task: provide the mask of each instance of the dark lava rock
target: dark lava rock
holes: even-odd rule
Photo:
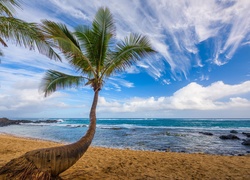
[[[198,132],[201,134],[205,135],[212,136],[213,134],[209,132]]]
[[[242,144],[243,145],[245,145],[250,146],[250,139],[247,139],[243,141]]]
[[[21,123],[24,123],[26,122],[31,123],[56,123],[59,121],[55,120],[43,120],[35,121],[21,120],[22,121],[26,121]],[[20,121],[19,119],[18,121]]]
[[[225,140],[231,139],[229,140],[239,140],[240,138],[239,137],[235,135],[230,134],[228,135],[223,135],[218,138]]]
[[[245,154],[238,154],[238,156],[245,156]]]
[[[0,127],[11,125],[18,124],[20,123],[15,120],[10,120],[6,118],[0,118]]]
[[[12,125],[16,124],[25,123],[29,123],[33,121],[25,120],[10,120],[7,118],[0,118],[0,127]]]
[[[248,137],[250,137],[250,133],[244,132],[241,133],[245,135]]]
[[[22,123],[57,123],[57,120],[41,120],[37,121],[25,120],[10,120],[7,118],[0,118],[0,127],[11,125],[18,125]]]
[[[230,133],[238,134],[237,133],[239,132],[235,130],[231,130]]]
[[[123,128],[119,127],[113,127],[110,129],[115,130],[121,130]]]

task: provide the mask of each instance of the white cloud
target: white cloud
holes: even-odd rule
[[[131,82],[125,80],[118,76],[114,76],[116,77],[110,77],[107,81],[107,83],[105,87],[107,89],[113,89],[113,86],[116,91],[121,91],[121,86],[128,88],[130,88],[134,87],[134,84]]]
[[[250,41],[242,43],[243,47],[245,45],[250,45]]]
[[[199,80],[202,81],[207,80],[205,81],[209,80],[209,76],[203,74],[203,75],[200,76]]]
[[[175,111],[177,117],[179,112],[187,111],[195,111],[202,116],[202,112],[207,111],[214,111],[215,115],[218,110],[223,111],[233,111],[241,109],[245,109],[244,113],[246,113],[241,116],[247,117],[249,116],[250,100],[240,96],[245,94],[250,93],[250,81],[235,85],[229,85],[222,82],[218,81],[206,87],[200,85],[196,83],[191,83],[175,92],[172,96],[155,98],[156,97],[142,98],[134,98],[125,100],[125,102],[113,101],[109,102],[103,97],[100,98],[98,109],[100,113],[104,112],[108,112],[117,113],[121,112],[135,113],[134,115],[140,114],[144,112],[157,114],[156,112],[161,113],[166,112]],[[158,114],[160,116],[165,114]],[[192,116],[190,113],[189,116]],[[193,116],[196,116],[194,113]],[[231,114],[230,112],[227,114]]]
[[[250,81],[247,81],[241,84],[237,85],[229,85],[222,83],[224,82],[219,81],[219,82],[214,83],[207,87],[204,87],[196,83],[191,83],[174,93],[174,94],[171,98],[171,104],[177,109],[188,109],[209,110],[224,109],[228,107],[230,103],[232,105],[232,101],[234,98],[228,100],[228,97],[233,96],[238,96],[250,92]],[[225,99],[229,101],[223,101],[223,98],[227,98]],[[248,103],[250,103],[249,100]]]
[[[132,74],[136,74],[140,73],[140,71],[136,66],[132,66],[125,70],[127,72],[125,73]]]
[[[97,111],[98,117],[180,117],[181,115],[185,117],[221,117],[223,113],[224,117],[230,117],[236,114],[240,117],[249,117],[250,100],[247,98],[250,93],[250,81],[247,81],[240,84],[232,85],[225,84],[219,81],[207,86],[202,86],[194,82],[189,84],[175,92],[172,96],[152,97],[145,98],[141,97],[137,97],[119,100],[115,99],[109,100],[103,96],[99,97],[99,99]],[[2,116],[13,117],[24,117],[27,115],[35,117],[44,117],[44,113],[48,117],[62,117],[63,114],[66,117],[88,117],[90,103],[92,99],[92,92],[75,91],[74,95],[58,91],[47,98],[43,98],[43,94],[39,93],[32,79],[20,77],[20,82],[12,83],[12,87],[1,87],[0,101],[5,103],[0,104],[0,113]],[[25,84],[21,85],[25,80],[27,85],[25,88]],[[79,99],[79,97],[86,97],[83,99]]]
[[[20,19],[24,20],[28,22],[31,22],[40,23],[42,19],[43,20],[45,19],[57,22],[66,23],[58,15],[58,10],[55,8],[58,8],[49,2],[50,1],[44,0],[33,0],[32,2],[30,1],[25,0],[21,2],[21,10],[20,8],[16,8],[16,11],[15,16]]]
[[[239,46],[243,39],[249,34],[250,30],[250,14],[249,10],[250,6],[250,1],[246,0],[241,0],[243,1],[235,1],[235,4],[229,8],[227,9],[229,14],[231,15],[230,19],[232,24],[232,27],[230,33],[224,46],[222,50],[222,54],[224,52],[228,52],[226,53],[229,59],[232,57],[236,50]]]
[[[53,2],[55,6],[59,7],[59,9],[65,13],[70,15],[76,18],[85,19],[89,19],[83,12],[80,8],[81,8],[81,6],[82,2],[71,1],[70,4],[71,2],[70,6],[68,3],[70,2],[58,0],[51,0],[52,4]]]
[[[28,89],[16,89],[4,88],[6,89],[1,88],[0,103],[1,101],[0,108],[0,115],[6,117],[14,118],[27,117],[78,117],[87,116],[89,109],[85,107],[84,100],[78,98],[68,94],[59,91],[54,93],[48,97],[44,98],[43,94],[38,92],[38,88]]]
[[[41,80],[43,76],[43,72],[37,73],[31,70],[27,69],[10,69],[6,67],[1,67],[0,72],[1,73],[0,80],[0,115],[6,117],[63,117],[61,116],[70,117],[83,116],[83,112],[84,113],[88,114],[89,109],[83,108],[85,100],[89,95],[85,92],[79,93],[85,89],[80,89],[79,92],[74,92],[73,95],[65,92],[59,91],[54,93],[45,99],[43,92],[39,92],[39,87]],[[78,97],[83,95],[81,94],[84,93],[83,99],[79,99]],[[81,111],[75,113],[75,111],[80,109]]]

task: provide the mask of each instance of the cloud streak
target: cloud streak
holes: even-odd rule
[[[61,1],[57,0],[52,0],[48,1],[43,1],[43,4],[47,4],[51,7],[50,11],[55,12],[54,16],[48,17],[45,12],[37,11],[38,18],[42,14],[46,18],[61,21],[60,17],[72,18],[77,23],[90,23],[93,18],[95,13],[99,7],[104,6],[109,7],[115,19],[117,27],[117,38],[121,39],[131,32],[135,32],[145,34],[149,36],[154,47],[159,52],[160,56],[154,58],[160,59],[155,61],[144,60],[144,64],[148,66],[146,70],[150,75],[156,79],[164,78],[167,70],[165,63],[169,64],[171,68],[172,78],[176,80],[183,77],[187,78],[191,68],[204,66],[208,59],[202,59],[199,55],[198,45],[206,40],[213,39],[210,52],[210,61],[216,65],[223,65],[229,61],[233,56],[235,52],[245,41],[249,41],[250,33],[250,1],[246,0],[236,1],[221,1],[213,0],[205,1],[189,0],[169,1],[161,0],[157,1],[151,0],[139,1],[135,0],[128,2],[125,0],[114,1],[116,0],[98,1],[87,1],[83,2],[79,0],[70,1],[70,0]],[[221,34],[225,34],[223,37]]]

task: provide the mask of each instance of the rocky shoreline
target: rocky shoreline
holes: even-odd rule
[[[0,127],[2,127],[12,125],[17,125],[25,123],[57,123],[57,120],[41,120],[37,121],[27,120],[11,120],[7,118],[0,118]]]
[[[246,147],[246,151],[245,152],[235,153],[225,153],[228,155],[246,155],[250,154],[250,149],[247,147],[250,147],[250,132],[232,130],[227,132],[217,134],[209,131],[199,131],[200,137],[201,139],[202,137],[201,136],[213,136],[217,139],[221,139],[219,141],[229,142],[229,144],[231,144],[230,142],[237,145]],[[60,121],[56,120],[34,120],[36,121],[28,120],[11,120],[7,118],[0,118],[0,127],[8,126],[13,125],[19,125],[27,123],[37,124],[42,123],[57,123]],[[166,136],[179,137],[184,137],[184,140],[187,135],[186,134],[169,132],[170,131],[165,131],[167,132],[162,132],[154,134],[154,136],[162,135]],[[164,146],[163,148],[159,148],[158,151],[171,151],[171,150],[170,146],[166,147]],[[122,128],[121,128],[120,128],[115,127],[110,129],[114,130],[122,130]],[[84,127],[87,125],[80,125],[78,126],[74,126],[74,128],[80,127]],[[179,152],[185,152],[187,151],[183,150]],[[70,125],[65,125],[70,127],[72,126]]]
[[[223,135],[219,136],[220,139],[225,140],[240,140],[244,141],[240,144],[247,146],[250,146],[250,133],[248,132],[242,132],[243,135],[247,137],[243,139],[240,139],[236,134],[240,133],[235,130],[231,130],[230,133],[231,134]],[[201,134],[209,136],[213,136],[213,134],[209,132],[198,132]],[[250,153],[250,151],[246,152],[249,153]]]

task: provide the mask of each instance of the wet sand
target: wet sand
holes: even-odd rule
[[[114,149],[108,148],[91,147],[77,163],[65,172],[61,174],[61,178],[65,180],[78,180],[115,179],[119,180],[126,179],[132,180],[147,179],[153,180],[170,179],[219,179],[217,180],[226,179],[243,179],[247,180],[250,179],[250,156],[225,156],[201,154],[188,154],[184,153],[162,152],[139,151]],[[61,145],[60,143],[31,139],[23,138],[0,134],[0,167],[12,159],[18,157],[28,151],[39,148],[57,146]]]

